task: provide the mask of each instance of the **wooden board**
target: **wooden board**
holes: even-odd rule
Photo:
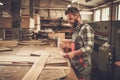
[[[22,45],[29,45],[33,44],[40,45],[45,45],[49,43],[43,42],[39,42],[41,43],[37,42],[29,42],[31,43],[27,42],[20,42],[17,44]]]
[[[41,49],[43,53],[43,48],[44,49],[43,47],[39,47],[34,45],[26,45],[22,46],[22,48],[15,54],[17,55],[26,56],[30,56],[30,54],[37,51],[41,51]],[[37,52],[37,54],[38,54],[38,53]],[[41,53],[41,54],[42,54],[42,53]]]
[[[69,70],[71,68],[67,66],[45,66],[44,69],[64,69],[62,70],[66,69]]]
[[[40,58],[37,57],[22,57],[18,56],[20,57],[14,56],[0,56],[0,62],[4,62],[2,61],[7,62],[34,62]]]
[[[42,70],[43,69],[46,62],[49,56],[50,55],[42,55],[33,65],[26,75],[21,79],[24,80],[37,80]],[[42,61],[42,62],[41,63],[41,61]]]
[[[60,64],[58,65],[62,64],[60,65],[64,64],[62,65],[67,64],[67,59],[63,58],[62,55],[59,55],[59,56],[56,54],[51,54],[49,53],[50,56],[47,61],[47,64],[51,65],[55,65]],[[41,51],[43,50],[40,51],[36,51],[31,53],[32,56],[38,56],[48,53],[47,51]]]
[[[39,57],[31,57],[31,56],[0,56],[0,63],[1,65],[4,64],[4,63],[9,62],[7,64],[10,64],[11,65],[11,62],[14,62],[15,65],[15,63],[19,65],[19,64],[23,64],[23,63],[34,63],[36,60],[38,60]],[[57,59],[53,59],[51,60],[51,59],[50,60],[49,59],[47,60],[46,65],[64,65],[64,64],[67,64],[67,62],[65,60],[57,60]],[[42,62],[42,61],[41,61]],[[13,63],[12,64],[13,64]]]
[[[6,62],[2,61],[4,62],[0,62],[0,66],[29,66],[33,65],[33,62]]]
[[[46,69],[45,70],[44,69],[38,79],[39,80],[60,80],[61,77],[65,77],[66,75],[65,71],[61,69],[48,69],[50,70]],[[47,75],[46,76],[46,74],[47,74]]]
[[[18,45],[18,41],[14,40],[16,41],[12,40],[10,41],[0,41],[0,46],[5,46],[10,47],[14,47]]]
[[[12,51],[12,49],[10,48],[4,47],[0,47],[0,52],[5,51]]]

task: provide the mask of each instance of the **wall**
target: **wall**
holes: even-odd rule
[[[6,17],[4,18],[0,18],[0,28],[11,28],[12,26],[12,21],[11,17]]]
[[[29,5],[29,0],[21,0],[21,4],[22,8],[21,13],[23,15],[29,15],[29,11],[30,13],[29,8],[30,10]]]
[[[66,2],[62,0],[51,0],[51,2],[48,0],[41,0],[40,3],[40,9],[39,7],[40,11],[39,13],[41,17],[45,17],[48,18],[48,17],[53,18],[57,18],[64,17],[62,18],[66,19],[65,12],[66,8],[67,10],[67,5],[71,3],[67,2]],[[92,21],[92,15],[86,14],[81,14],[83,20],[88,21]],[[78,5],[76,4],[72,4],[73,7],[78,7]],[[80,8],[78,9],[85,8],[83,6],[79,6]]]

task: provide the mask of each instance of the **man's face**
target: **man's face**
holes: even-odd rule
[[[74,15],[70,13],[67,14],[67,19],[70,24],[74,27],[76,27],[78,23],[78,21],[75,15]]]

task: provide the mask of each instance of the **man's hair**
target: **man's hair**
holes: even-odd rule
[[[75,7],[70,7],[65,11],[65,15],[68,15],[66,14],[70,13],[74,15],[78,14],[80,16],[81,18],[81,16],[78,9]]]
[[[71,13],[75,15],[77,14],[75,13],[79,13],[79,10],[75,7],[70,7],[65,11],[65,15],[69,14],[67,13]]]

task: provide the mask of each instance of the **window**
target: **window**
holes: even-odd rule
[[[104,8],[102,9],[102,13],[101,20],[103,21],[110,20],[110,16],[109,13],[110,15],[109,11],[109,7]]]
[[[100,10],[95,10],[94,13],[94,21],[100,21]]]
[[[118,20],[120,20],[120,5],[119,3],[118,10]]]

